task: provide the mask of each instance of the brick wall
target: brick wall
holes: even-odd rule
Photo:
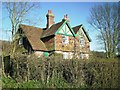
[[[76,50],[84,53],[89,53],[90,49],[90,43],[87,38],[83,31],[81,29],[83,36],[83,40],[84,38],[85,42],[84,46],[81,46],[80,43],[79,39],[79,35],[77,33],[76,42]]]
[[[62,40],[62,35],[57,35],[56,34],[55,39],[56,50],[61,51],[74,51],[74,37],[68,37],[69,39],[69,43],[68,44],[64,44],[62,43],[63,39]]]
[[[47,37],[41,40],[45,43],[47,49],[50,50],[54,50],[54,36],[49,36],[51,37]]]

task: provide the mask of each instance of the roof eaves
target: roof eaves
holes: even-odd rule
[[[78,30],[79,32],[79,27],[80,29],[82,25],[83,24],[76,26],[72,28],[75,34],[77,34]]]
[[[52,35],[44,36],[39,39],[42,39],[48,37],[55,35],[55,34]]]
[[[45,31],[45,32],[43,32],[43,36],[41,37],[41,40],[42,38],[48,37],[53,35],[56,35],[56,33],[60,27],[63,25],[63,22],[60,22],[53,25],[48,29]],[[50,30],[48,31],[50,33],[49,31],[51,31],[52,30],[52,27],[54,32],[52,32],[52,34],[49,34],[47,35],[45,33],[47,30]],[[56,27],[57,26],[57,27]],[[45,34],[45,35],[44,34]]]
[[[68,20],[64,20],[63,24],[61,25],[55,33],[55,35],[60,31],[63,26],[67,21]]]
[[[67,23],[71,30],[75,38],[76,36],[76,35],[73,30],[71,26],[70,25],[67,20],[62,21],[64,22],[58,29],[55,33],[56,36],[57,32],[59,32],[64,25],[65,24]]]
[[[76,35],[74,31],[68,22],[66,22],[70,28],[74,36],[75,38],[76,36]]]
[[[90,42],[92,41],[90,37],[89,36],[88,32],[86,31],[84,26],[82,25],[81,29],[82,27],[87,37]]]

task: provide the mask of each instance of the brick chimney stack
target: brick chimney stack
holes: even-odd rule
[[[53,15],[52,10],[48,10],[48,14],[46,15],[47,19],[47,23],[46,28],[50,28],[54,23],[54,13]]]
[[[69,23],[70,21],[67,14],[65,15],[64,16],[63,20],[67,20]]]

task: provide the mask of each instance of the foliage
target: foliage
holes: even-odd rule
[[[103,58],[104,60],[106,57],[106,53],[104,52],[92,51],[91,52],[92,55],[90,57],[93,59]]]
[[[11,50],[11,46],[10,43],[12,42],[6,41],[0,41],[2,44],[2,55],[5,56],[9,55]]]
[[[32,81],[25,82],[19,83],[17,83],[14,79],[10,78],[7,77],[6,79],[6,77],[2,77],[3,88],[37,88],[40,84],[40,82],[32,80]]]
[[[109,59],[105,60],[103,57],[103,59],[89,60],[80,60],[76,59],[70,60],[65,60],[61,59],[58,57],[50,57],[48,58],[44,57],[40,58],[36,57],[33,55],[29,55],[28,57],[26,56],[19,57],[14,60],[14,58],[12,59],[14,67],[12,68],[14,72],[11,74],[11,78],[13,79],[3,77],[3,87],[10,87],[17,88],[15,87],[24,88],[117,88],[119,87],[118,83],[119,81],[118,76],[118,68],[119,70],[118,64],[119,64],[118,60],[114,59]],[[18,68],[16,67],[15,60],[17,59],[19,61]]]
[[[2,86],[6,88],[15,88],[16,86],[16,81],[10,78],[2,77]]]

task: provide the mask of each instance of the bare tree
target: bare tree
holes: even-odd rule
[[[32,3],[28,2],[7,2],[3,3],[8,12],[9,16],[12,26],[12,36],[15,35],[16,32],[19,24],[23,22],[25,18],[24,18],[28,12],[32,11],[34,7],[35,8],[38,8],[38,4],[36,3],[30,2]]]
[[[106,51],[106,57],[110,58],[113,57],[114,57],[115,53],[115,49],[117,45],[119,40],[118,39],[119,34],[118,33],[120,30],[119,25],[120,23],[118,23],[119,19],[118,11],[119,9],[118,3],[106,3],[102,5],[95,6],[92,8],[91,9],[91,13],[89,21],[88,21],[90,25],[92,25],[95,29],[99,31],[101,33],[98,36],[99,41],[103,43],[105,51]]]
[[[18,56],[22,53],[21,52],[20,50],[19,51],[16,49],[20,49],[23,50],[18,46],[20,45],[17,45],[17,43],[20,38],[16,38],[19,36],[22,36],[16,33],[18,29],[19,24],[22,24],[20,23],[25,22],[26,18],[25,16],[28,15],[28,13],[30,13],[30,10],[31,11],[33,12],[34,10],[39,9],[39,3],[27,2],[4,2],[3,5],[7,10],[9,18],[11,22],[12,26],[11,25],[12,29],[12,38],[15,38],[13,39],[12,40],[11,51],[10,55],[11,53],[11,56],[15,58],[17,57],[21,58]],[[16,60],[16,67],[18,71],[19,69],[19,63],[17,58]],[[33,20],[31,21],[34,21],[34,18],[32,18]],[[30,18],[27,18],[28,21]],[[19,74],[17,71],[17,75]],[[32,14],[29,14],[30,16]],[[28,64],[27,65],[28,67]]]
[[[40,8],[40,4],[39,3],[29,2],[4,2],[3,5],[6,9],[7,10],[10,21],[11,21],[12,28],[11,32],[12,30],[12,41],[14,41],[12,53],[14,53],[16,48],[16,43],[18,39],[19,41],[19,38],[17,38],[21,35],[16,34],[16,33],[18,29],[19,24],[23,23],[21,22],[26,22],[24,21],[31,19],[29,18],[30,17],[26,18],[26,15],[29,15],[27,14],[33,12],[35,10]],[[34,21],[33,18],[32,21]],[[32,14],[28,14],[30,15]]]

